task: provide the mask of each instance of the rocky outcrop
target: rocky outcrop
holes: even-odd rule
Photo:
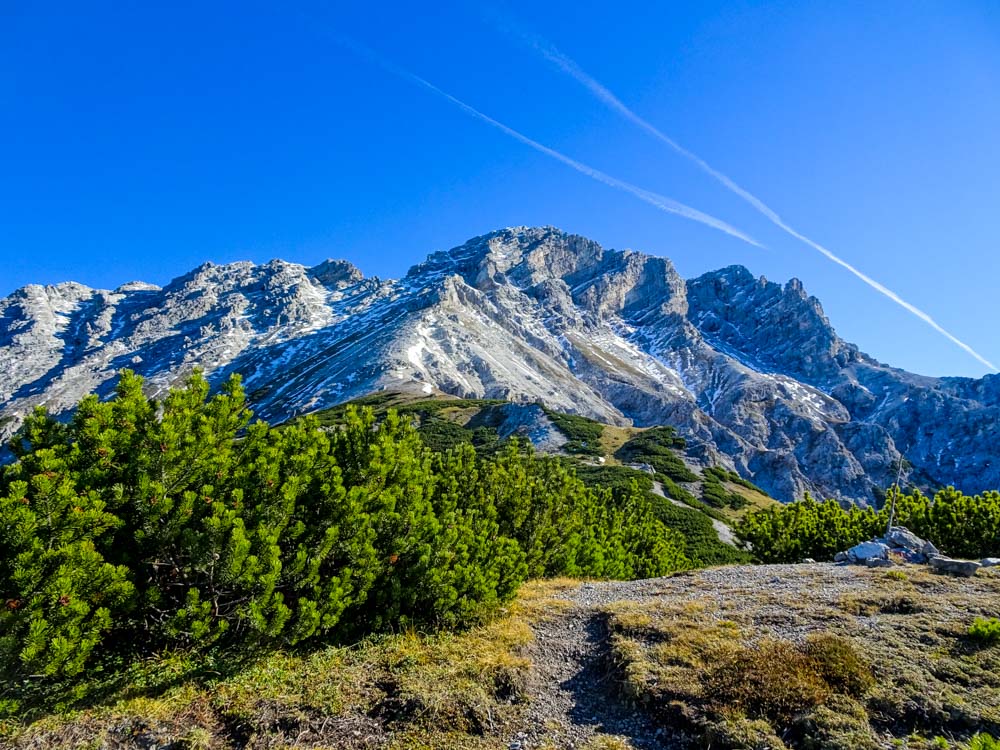
[[[87,391],[110,394],[120,368],[130,367],[146,377],[151,394],[159,394],[197,365],[215,381],[240,371],[258,416],[277,421],[384,388],[535,403],[617,424],[673,424],[688,440],[693,459],[734,469],[783,500],[808,492],[869,504],[893,479],[902,452],[911,483],[927,488],[951,483],[970,493],[999,485],[1000,375],[978,380],[916,376],[876,362],[838,337],[818,304],[795,279],[781,286],[733,266],[685,282],[668,260],[636,252],[606,250],[591,240],[549,228],[514,228],[494,232],[432,256],[395,282],[367,278],[345,261],[328,261],[312,269],[281,261],[202,266],[161,288],[135,282],[106,292],[72,284],[26,287],[0,302],[0,437],[7,438],[37,403],[64,415]]]
[[[981,563],[976,561],[958,560],[942,556],[936,556],[931,558],[929,562],[931,567],[940,572],[963,577],[971,577],[975,575],[981,567]]]
[[[963,577],[973,577],[981,567],[990,567],[994,558],[985,558],[981,561],[959,560],[942,555],[933,543],[921,539],[904,527],[892,526],[882,538],[865,541],[837,554],[834,558],[834,562],[875,567],[892,567],[897,563],[925,563],[938,572]]]
[[[516,404],[510,403],[486,410],[481,416],[481,420],[496,428],[498,436],[502,439],[517,437],[528,440],[542,453],[556,453],[569,441],[548,416],[542,407],[536,404]]]
[[[882,562],[891,567],[893,559],[901,562],[918,563],[925,563],[941,555],[933,543],[922,539],[905,527],[892,526],[882,538],[862,542],[844,551],[837,553],[833,562],[844,562],[852,564],[865,564],[871,567],[880,567]]]

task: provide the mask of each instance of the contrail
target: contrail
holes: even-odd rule
[[[490,117],[419,76],[396,65],[367,47],[351,39],[337,36],[337,42],[373,62],[393,74],[417,84],[454,105],[470,116],[488,124],[525,145],[601,183],[629,194],[665,212],[673,214],[704,224],[759,248],[765,247],[747,234],[719,219],[673,199],[642,188],[614,177],[569,157],[530,138],[499,121]]]
[[[637,114],[620,100],[615,94],[585,71],[574,61],[545,39],[516,28],[509,21],[493,18],[496,23],[506,31],[519,37],[552,64],[581,84],[603,103],[693,163],[729,190],[744,200],[771,222],[791,236],[808,245],[923,321],[980,362],[994,371],[999,371],[998,367],[936,322],[930,315],[903,299],[899,295],[853,266],[825,247],[791,227],[777,213],[761,200],[723,173],[714,168],[700,157],[679,144],[655,126]]]

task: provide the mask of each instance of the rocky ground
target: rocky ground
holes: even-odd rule
[[[608,638],[603,610],[605,605],[622,600],[645,601],[658,595],[662,581],[653,580],[623,584],[587,583],[564,593],[564,600],[570,605],[556,617],[546,618],[532,626],[534,641],[528,650],[534,670],[529,685],[531,699],[527,711],[517,724],[520,728],[508,744],[512,750],[524,750],[537,747],[581,748],[602,735],[621,739],[635,748],[665,748],[674,746],[669,733],[620,698],[609,660]]]
[[[152,690],[127,686],[77,712],[41,717],[26,725],[6,724],[0,746],[14,748],[202,748],[468,748],[488,750],[618,750],[686,747],[703,729],[663,708],[669,702],[691,702],[688,719],[699,711],[700,681],[711,677],[711,659],[688,663],[669,650],[676,642],[727,658],[737,649],[780,641],[795,649],[819,634],[833,634],[854,644],[872,681],[852,703],[872,718],[845,743],[835,737],[803,745],[790,734],[764,748],[961,748],[976,731],[1000,728],[1000,645],[969,641],[969,625],[978,617],[995,616],[1000,608],[1000,575],[989,569],[967,580],[933,573],[924,566],[898,566],[891,570],[829,564],[723,567],[634,582],[542,582],[529,584],[506,616],[467,633],[455,635],[400,634],[351,648],[333,648],[306,656],[277,655],[217,678],[183,678],[176,664],[170,680]]]
[[[662,726],[622,699],[611,659],[606,613],[620,604],[653,605],[667,600],[676,603],[706,599],[750,610],[760,606],[757,596],[767,591],[769,600],[801,601],[803,596],[832,598],[868,588],[868,570],[820,564],[787,566],[728,566],[675,577],[626,582],[589,582],[565,592],[558,597],[570,606],[556,618],[547,618],[532,627],[536,638],[529,651],[535,672],[530,707],[510,745],[514,748],[580,748],[603,736],[618,738],[634,748],[680,748],[690,737],[681,728]],[[780,630],[762,622],[768,629]]]

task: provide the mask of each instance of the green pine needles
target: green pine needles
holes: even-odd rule
[[[535,456],[528,447],[511,443],[487,458],[466,443],[437,454],[426,448],[410,421],[392,412],[378,422],[370,409],[347,408],[339,424],[325,429],[312,417],[277,428],[252,420],[238,376],[211,397],[207,381],[197,372],[159,403],[143,395],[141,377],[124,371],[113,400],[83,399],[69,424],[60,423],[38,409],[11,444],[17,460],[0,474],[0,672],[17,678],[64,679],[80,673],[106,656],[125,661],[160,649],[265,648],[354,637],[368,632],[412,626],[462,626],[476,621],[512,597],[525,578],[562,575],[621,578],[654,576],[689,567],[684,537],[659,521],[647,495],[633,485],[628,492],[589,489],[561,461]]]
[[[836,553],[869,539],[881,536],[887,528],[891,496],[880,511],[855,507],[844,508],[835,500],[817,501],[808,495],[801,501],[748,514],[734,529],[738,537],[751,545],[755,557],[759,562],[778,563],[797,562],[806,557],[829,561]],[[978,558],[1000,554],[1000,492],[992,491],[973,496],[966,495],[949,486],[929,498],[918,491],[897,495],[895,524],[907,527],[919,536],[932,542],[945,553],[957,557]]]

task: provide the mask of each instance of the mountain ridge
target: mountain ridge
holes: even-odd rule
[[[311,268],[283,261],[202,265],[161,287],[134,281],[112,290],[93,290],[77,283],[23,287],[0,302],[0,437],[7,438],[36,403],[63,414],[88,392],[110,393],[117,371],[128,366],[144,376],[152,393],[159,394],[197,365],[215,381],[240,371],[258,415],[274,422],[384,389],[530,402],[620,425],[670,424],[678,428],[706,461],[738,471],[783,501],[808,492],[871,504],[895,478],[902,451],[908,481],[923,487],[952,483],[969,493],[1000,485],[1000,462],[993,461],[1000,413],[1000,377],[936,378],[912,374],[880,363],[841,338],[797,278],[780,285],[734,265],[684,281],[668,259],[631,250],[606,250],[594,241],[549,227],[517,227],[494,231],[428,257],[397,280],[367,278],[349,262],[329,260]]]

